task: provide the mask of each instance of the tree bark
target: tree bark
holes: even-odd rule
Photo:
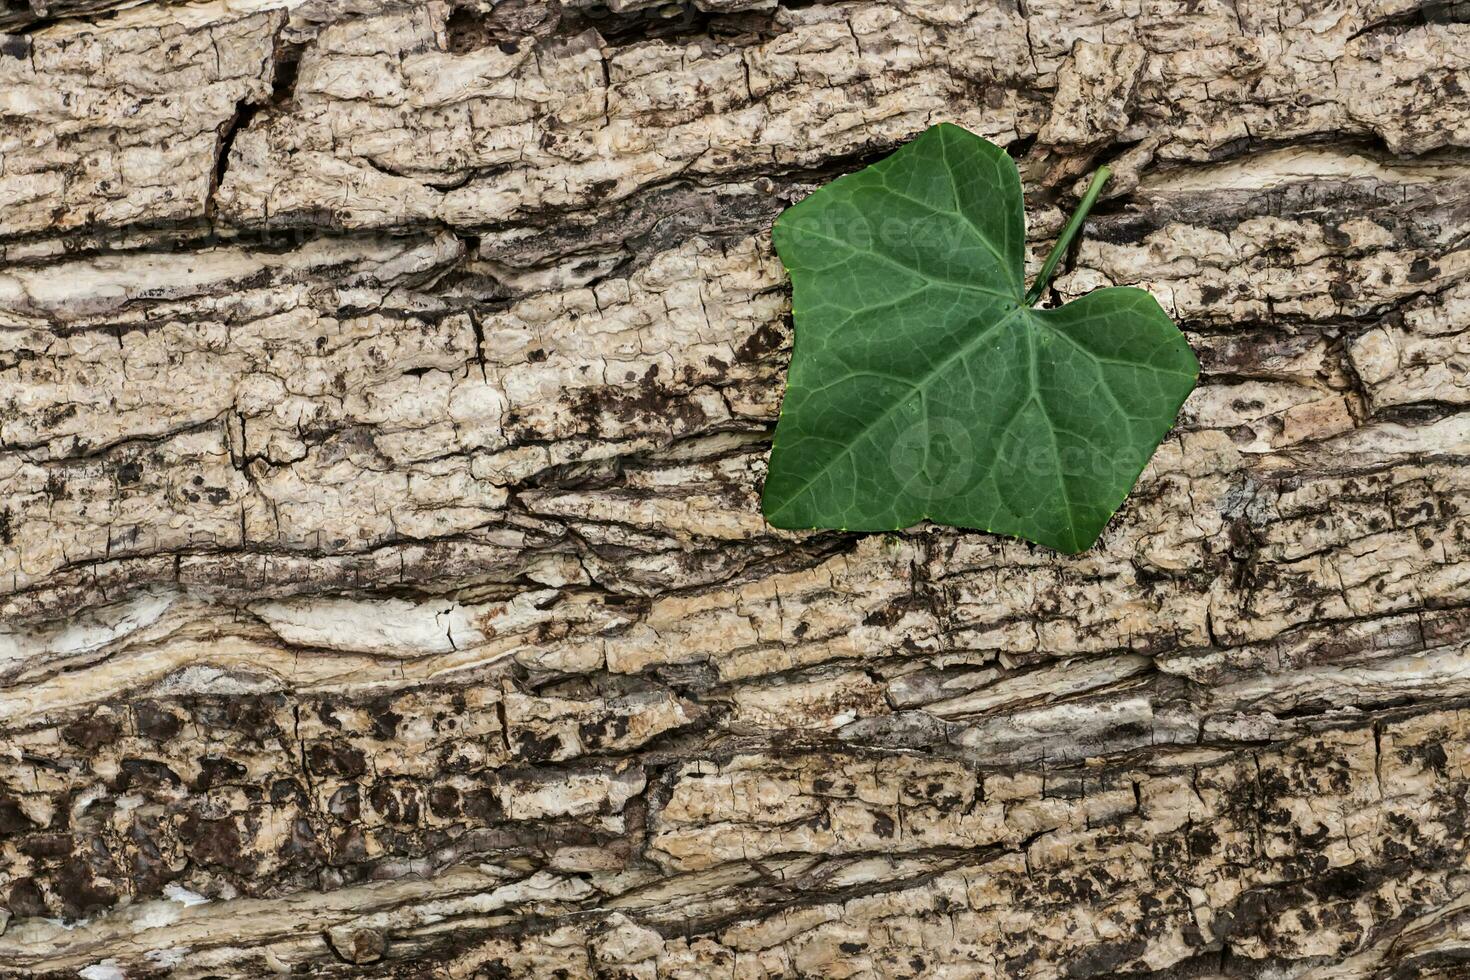
[[[0,46],[0,973],[7,977],[1117,977],[1453,977],[1470,955],[1470,411],[1470,30],[1463,5],[1409,0],[887,0],[867,2],[568,0],[143,2],[4,0]],[[1117,174],[1047,302],[1117,283],[1145,287],[1179,320],[1204,365],[1201,384],[1099,546],[1073,558],[985,534],[928,526],[888,535],[773,531],[761,521],[758,497],[792,337],[786,281],[768,241],[772,217],[818,185],[875,160],[939,120],[964,125],[1011,150],[1027,185],[1033,274],[1091,168],[1107,162]]]

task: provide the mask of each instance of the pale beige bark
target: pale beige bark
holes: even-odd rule
[[[0,976],[1007,976],[1453,977],[1470,950],[1467,825],[1470,671],[1470,34],[1459,7],[1388,1],[904,0],[862,3],[421,2],[10,3],[1,7],[0,160]],[[1050,300],[1114,283],[1144,286],[1180,319],[1205,368],[1200,388],[1098,547],[1074,559],[983,534],[928,527],[890,535],[774,532],[760,520],[758,495],[790,347],[789,297],[767,230],[783,206],[944,119],[1006,144],[1022,162],[1036,265],[1088,170],[1107,161],[1118,174]]]

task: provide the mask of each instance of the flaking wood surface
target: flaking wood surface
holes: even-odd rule
[[[1470,138],[1470,17],[1462,5],[1396,0],[895,0],[835,3],[697,0],[693,4],[234,0],[206,3],[2,0],[0,76],[0,976],[104,979],[164,977],[1456,977],[1470,953]],[[757,500],[790,348],[789,294],[768,231],[782,207],[943,120],[1006,145],[1026,175],[1033,272],[1090,168],[1107,161],[1118,174],[1048,302],[1114,283],[1145,287],[1180,321],[1204,365],[1201,386],[1099,546],[1074,559],[983,534],[928,527],[890,535],[773,532]]]

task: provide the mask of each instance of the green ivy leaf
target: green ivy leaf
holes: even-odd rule
[[[795,347],[763,496],[764,515],[774,527],[893,531],[925,519],[1021,537],[1071,554],[1089,548],[1125,498],[1197,380],[1198,364],[1183,335],[1149,294],[1136,288],[1103,288],[1057,309],[1035,309],[1035,301],[1107,177],[1103,168],[1029,294],[1024,283],[1024,207],[1018,171],[1006,152],[964,129],[942,123],[873,166],[835,181],[781,214],[774,226],[774,244],[792,279]]]

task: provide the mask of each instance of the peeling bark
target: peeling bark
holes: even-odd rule
[[[1154,3],[938,0],[861,3],[316,0],[183,3],[0,3],[0,173],[0,974],[19,977],[504,976],[1455,977],[1465,961],[1470,673],[1470,29],[1462,6],[1401,0]],[[1049,301],[1120,283],[1148,288],[1179,320],[1204,365],[1201,385],[1098,547],[1073,558],[982,534],[928,526],[888,535],[775,532],[757,503],[790,347],[789,295],[767,231],[783,206],[945,119],[1007,145],[1026,173],[1033,272],[1087,170],[1107,161],[1117,175]]]

